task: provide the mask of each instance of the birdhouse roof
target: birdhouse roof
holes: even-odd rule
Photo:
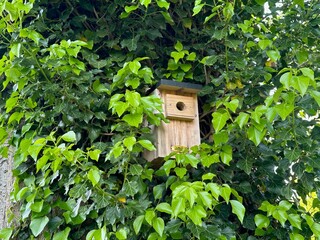
[[[172,81],[174,80],[171,80],[163,79],[159,81],[156,87],[157,89],[164,90],[173,90],[177,91],[178,90],[183,92],[194,93],[198,93],[202,88],[202,86],[198,84],[197,84],[182,82]]]

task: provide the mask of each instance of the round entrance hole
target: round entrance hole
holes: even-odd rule
[[[183,111],[185,109],[186,105],[182,102],[180,102],[180,101],[176,103],[176,107],[179,111]]]

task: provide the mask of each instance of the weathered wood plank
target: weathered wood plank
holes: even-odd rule
[[[10,208],[11,204],[10,203],[10,194],[12,190],[13,185],[13,181],[14,181],[12,173],[13,159],[13,153],[11,148],[9,151],[8,158],[0,158],[0,229],[7,227],[8,227],[8,212]]]

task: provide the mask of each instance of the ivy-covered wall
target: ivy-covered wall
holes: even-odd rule
[[[319,200],[315,197],[319,190],[319,134],[318,109],[320,105],[319,76],[320,5],[318,0],[303,1],[299,0],[237,0],[233,1],[177,0],[139,0],[134,1],[74,0],[0,0],[0,55],[0,80],[1,84],[0,109],[0,153],[5,158],[9,157],[6,141],[16,149],[13,159],[13,174],[16,180],[13,186],[12,201],[21,204],[18,224],[0,230],[0,238],[21,240],[38,238],[53,239],[252,239],[317,239],[320,235]],[[155,96],[146,94],[147,90],[157,84],[161,78],[200,84],[204,87],[198,95],[200,115],[201,144],[190,149],[175,146],[172,152],[156,169],[142,157],[142,151],[155,149],[151,129],[143,123],[159,126],[167,121],[162,113],[162,101]]]

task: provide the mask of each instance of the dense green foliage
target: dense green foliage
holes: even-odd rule
[[[280,5],[276,0],[235,1],[167,0],[113,1],[91,0],[41,0],[37,1],[1,0],[1,50],[0,71],[1,91],[0,140],[2,145],[6,140],[16,148],[14,159],[14,174],[16,178],[12,199],[19,203],[21,216],[12,220],[12,227],[0,231],[0,238],[29,239],[37,238],[54,239],[287,239],[301,240],[320,237],[320,216],[317,210],[319,199],[305,201],[319,191],[320,155],[319,149],[320,126],[317,120],[320,101],[319,81],[320,53],[320,4],[318,0],[282,0]],[[175,149],[159,168],[152,167],[140,154],[145,150],[153,150],[151,130],[143,122],[158,126],[166,120],[161,111],[161,100],[152,95],[146,95],[146,90],[164,78],[201,84],[203,88],[199,95],[200,121],[202,144],[189,149]],[[7,157],[8,149],[4,144],[0,149],[2,155]]]

